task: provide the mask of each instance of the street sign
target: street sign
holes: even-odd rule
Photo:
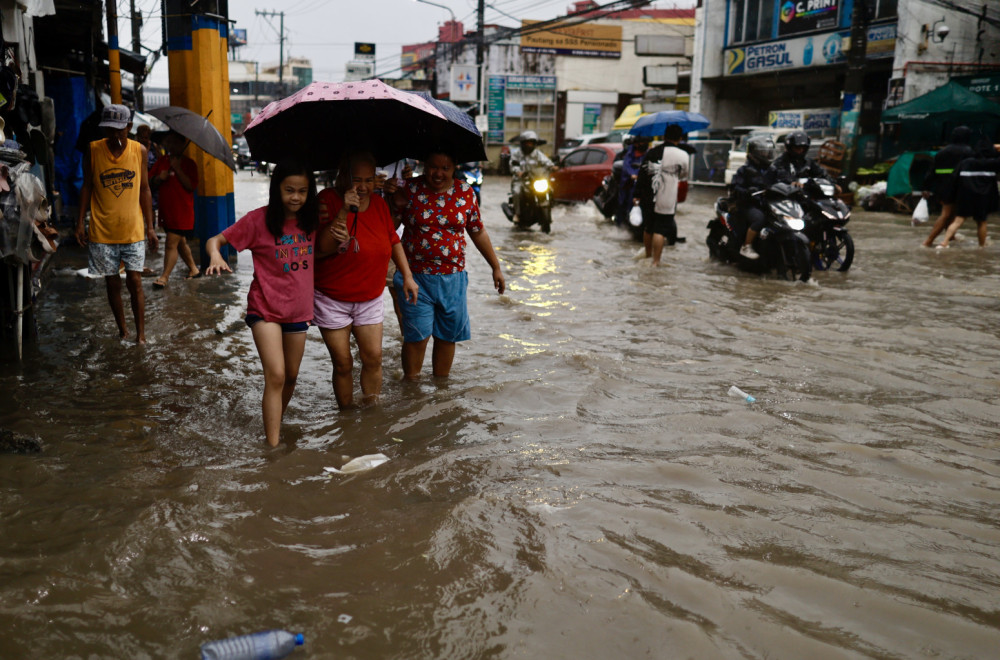
[[[476,101],[478,98],[478,65],[460,65],[456,64],[451,66],[450,85],[450,101]]]
[[[643,81],[645,86],[676,87],[678,83],[678,74],[676,65],[648,65],[643,67]]]
[[[681,36],[655,35],[635,35],[635,54],[638,56],[681,56],[685,55],[685,37]]]

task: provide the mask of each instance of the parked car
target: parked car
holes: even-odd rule
[[[588,202],[601,185],[604,177],[610,174],[615,157],[622,149],[621,143],[597,143],[572,150],[562,161],[562,166],[551,175],[553,198],[557,201],[573,201]]]
[[[580,147],[595,144],[618,144],[622,143],[624,138],[627,133],[627,129],[618,129],[608,132],[600,132],[580,135],[574,138],[570,138],[563,141],[562,145],[557,150],[556,157],[561,160],[573,150]]]
[[[240,136],[236,138],[233,147],[237,169],[245,169],[249,167],[251,163],[251,157],[249,147],[245,137]]]

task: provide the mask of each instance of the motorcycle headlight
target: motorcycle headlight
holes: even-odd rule
[[[802,231],[805,226],[804,219],[790,216],[784,216],[784,220],[791,230],[796,231]]]
[[[540,193],[544,193],[548,191],[549,187],[549,183],[547,179],[538,179],[533,182],[532,186],[535,192]]]
[[[826,210],[823,210],[823,215],[827,217],[828,218],[835,220],[839,219],[839,215]]]

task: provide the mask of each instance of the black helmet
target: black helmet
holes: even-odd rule
[[[750,139],[747,144],[747,158],[760,169],[767,168],[774,157],[775,147],[773,140],[770,136],[757,136]]]
[[[791,133],[787,136],[785,141],[786,147],[805,147],[807,150],[812,141],[806,132],[798,130]]]

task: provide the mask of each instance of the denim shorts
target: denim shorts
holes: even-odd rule
[[[336,300],[328,296],[317,289],[314,293],[314,315],[313,324],[323,329],[339,329],[351,326],[377,325],[382,323],[384,318],[384,304],[381,296],[371,300],[362,302],[348,302]]]
[[[120,263],[124,263],[126,271],[142,272],[144,268],[146,240],[128,244],[109,244],[92,242],[88,243],[89,259],[89,271],[92,276],[114,276],[119,274]]]
[[[310,322],[304,321],[303,322],[285,323],[280,323],[283,334],[288,334],[303,333],[307,332]],[[245,319],[246,325],[251,329],[255,324],[264,320],[263,318],[255,314],[247,314]]]
[[[432,335],[437,339],[455,343],[470,339],[471,335],[467,303],[468,274],[464,271],[458,273],[443,275],[435,275],[414,273],[413,277],[420,288],[416,304],[406,300],[403,294],[403,276],[398,271],[394,277],[394,289],[402,318],[403,338],[405,342],[421,342]]]

